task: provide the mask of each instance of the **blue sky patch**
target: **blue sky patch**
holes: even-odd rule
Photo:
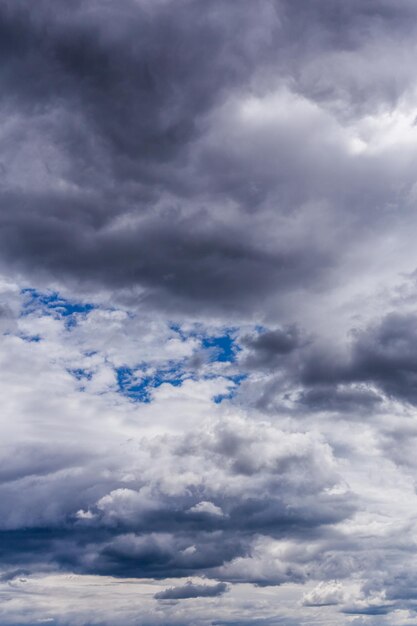
[[[68,300],[64,298],[57,292],[41,292],[32,288],[25,288],[21,292],[26,298],[23,308],[23,315],[27,315],[40,310],[45,315],[51,315],[56,318],[60,319],[65,318],[65,327],[70,328],[76,325],[77,321],[77,316],[84,316],[91,312],[95,307],[91,304]]]
[[[148,373],[144,367],[143,371],[126,367],[120,367],[116,369],[116,374],[118,387],[118,391],[132,400],[138,402],[150,403],[152,390],[157,388],[163,384],[167,383],[173,386],[180,386],[185,379],[184,371],[179,363],[172,363],[167,366]]]
[[[236,359],[236,354],[239,348],[231,334],[228,333],[220,336],[211,336],[203,338],[202,343],[202,347],[207,350],[211,350],[213,354],[211,361],[226,362],[234,362]]]
[[[225,330],[224,327],[218,330],[223,334],[213,335],[207,335],[201,325],[196,325],[196,330],[185,332],[179,323],[169,323],[170,329],[177,333],[183,341],[189,338],[196,338],[200,340],[202,348],[208,352],[210,362],[221,362],[228,363],[235,362],[237,354],[241,349],[234,336],[236,332],[236,328],[229,328]]]

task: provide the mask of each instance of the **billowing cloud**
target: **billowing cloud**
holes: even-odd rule
[[[45,623],[61,626],[274,625],[412,626],[415,622],[417,485],[415,408],[417,404],[416,188],[417,6],[413,0],[316,0],[210,0],[38,0],[17,0],[0,5],[0,392],[1,396],[0,477],[0,625],[17,626]]]
[[[414,87],[411,18],[416,9],[409,3],[355,3],[343,8],[324,1],[314,8],[282,1],[227,3],[126,1],[121,10],[118,3],[77,3],[70,12],[64,3],[39,2],[35,18],[29,4],[23,0],[2,7],[2,53],[7,70],[2,77],[2,258],[5,263],[36,281],[83,282],[86,289],[132,290],[158,306],[191,310],[232,308],[241,315],[258,309],[259,299],[276,302],[276,294],[293,296],[300,290],[315,299],[315,289],[334,285],[333,268],[351,263],[348,241],[356,240],[358,248],[381,245],[386,228],[396,228],[392,206],[410,213],[414,183],[413,110],[409,102]],[[398,120],[388,112],[399,106]]]

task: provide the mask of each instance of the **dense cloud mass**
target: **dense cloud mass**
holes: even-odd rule
[[[45,623],[63,626],[413,626],[417,623],[417,422],[417,255],[416,251],[417,151],[417,5],[414,0],[37,0],[0,1],[0,369],[0,562],[1,626],[29,626]]]

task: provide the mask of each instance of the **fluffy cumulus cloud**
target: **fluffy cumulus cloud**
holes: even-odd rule
[[[417,622],[417,306],[416,201],[417,6],[414,0],[239,0],[6,0],[0,4],[0,366],[0,626],[186,626],[414,626]]]

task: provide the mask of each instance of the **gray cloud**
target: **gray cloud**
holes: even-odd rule
[[[416,346],[417,321],[414,314],[389,313],[365,329],[355,331],[348,355],[339,356],[328,353],[316,353],[306,362],[302,376],[303,382],[313,386],[329,383],[362,383],[376,386],[389,396],[415,404],[414,383],[416,373],[415,344]],[[364,400],[371,403],[377,400],[376,392],[366,388],[355,393],[361,393]]]
[[[413,412],[417,403],[417,344],[415,231],[417,133],[415,113],[417,8],[414,0],[353,0],[349,2],[289,0],[124,0],[38,0],[9,0],[0,5],[0,393],[2,397],[0,487],[1,624],[162,624],[208,626],[215,624],[408,623],[415,613],[416,460]]]
[[[381,215],[380,205],[398,204],[413,183],[413,168],[404,163],[402,191],[396,191],[385,156],[367,158],[349,153],[349,131],[315,102],[342,97],[349,107],[377,92],[375,107],[392,103],[392,94],[383,91],[392,79],[389,66],[373,78],[382,82],[381,91],[355,84],[362,74],[356,68],[357,58],[374,62],[374,43],[413,37],[409,16],[416,11],[409,3],[376,5],[372,1],[343,8],[324,2],[312,9],[302,3],[272,2],[215,3],[193,2],[127,2],[122,9],[111,1],[100,7],[93,1],[76,4],[70,12],[63,3],[41,2],[34,17],[27,2],[23,0],[2,6],[2,53],[7,70],[2,77],[2,110],[5,118],[15,111],[6,129],[0,194],[3,207],[1,248],[4,263],[37,279],[85,283],[89,289],[145,289],[150,303],[169,308],[257,310],[258,300],[326,284],[343,251],[347,233],[359,233],[365,203],[368,216]],[[329,95],[314,70],[326,54],[334,64],[342,54],[354,57],[327,78],[335,89],[337,76],[353,102],[338,92]],[[411,72],[398,87],[403,94],[412,79]],[[297,225],[293,216],[299,212],[303,217]],[[354,68],[351,86],[345,82]],[[342,237],[335,224],[344,224]],[[269,91],[264,86],[267,76],[271,81]],[[388,215],[379,220],[384,228]]]
[[[384,396],[412,404],[416,402],[414,390],[417,367],[415,356],[417,320],[413,313],[388,312],[383,318],[373,320],[367,327],[353,329],[344,345],[337,347],[329,346],[313,337],[307,341],[301,339],[300,331],[292,327],[284,331],[267,331],[242,338],[242,345],[246,348],[241,357],[241,365],[248,371],[264,370],[270,375],[258,395],[257,406],[272,410],[278,398],[290,394],[299,404],[312,410],[343,411],[372,411],[378,408]]]
[[[301,346],[306,341],[301,338],[299,329],[294,325],[284,329],[279,329],[262,332],[258,334],[243,336],[240,343],[248,350],[248,354],[242,359],[242,366],[248,368],[271,370],[277,369],[284,364],[285,357]]]
[[[189,582],[186,585],[170,588],[156,594],[155,593],[155,598],[159,600],[176,600],[200,597],[214,597],[222,595],[229,589],[225,583],[218,583],[214,585],[200,585]]]
[[[1,486],[2,501],[13,509],[3,515],[3,535],[7,540],[2,551],[2,562],[15,566],[31,563],[38,566],[52,563],[73,571],[105,575],[161,578],[210,573],[237,558],[249,556],[254,539],[260,535],[279,538],[294,536],[303,542],[322,535],[326,526],[333,525],[350,516],[356,508],[351,494],[328,496],[325,490],[338,479],[333,475],[327,447],[301,434],[287,437],[273,429],[244,430],[244,424],[235,423],[214,429],[207,441],[195,433],[176,441],[161,441],[156,459],[164,459],[160,466],[144,451],[141,461],[142,480],[127,486],[113,478],[93,480],[92,471],[87,465],[82,473],[66,474],[64,483],[58,472],[32,478],[34,463],[30,465],[29,475]],[[174,477],[180,471],[194,478],[178,495],[170,496],[165,477],[171,466]],[[217,475],[217,487],[208,483],[199,466]],[[268,450],[268,441],[276,439],[276,450]],[[286,577],[299,580],[300,574],[295,570]],[[114,474],[120,462],[115,459]],[[268,578],[262,577],[262,584],[268,584]]]

